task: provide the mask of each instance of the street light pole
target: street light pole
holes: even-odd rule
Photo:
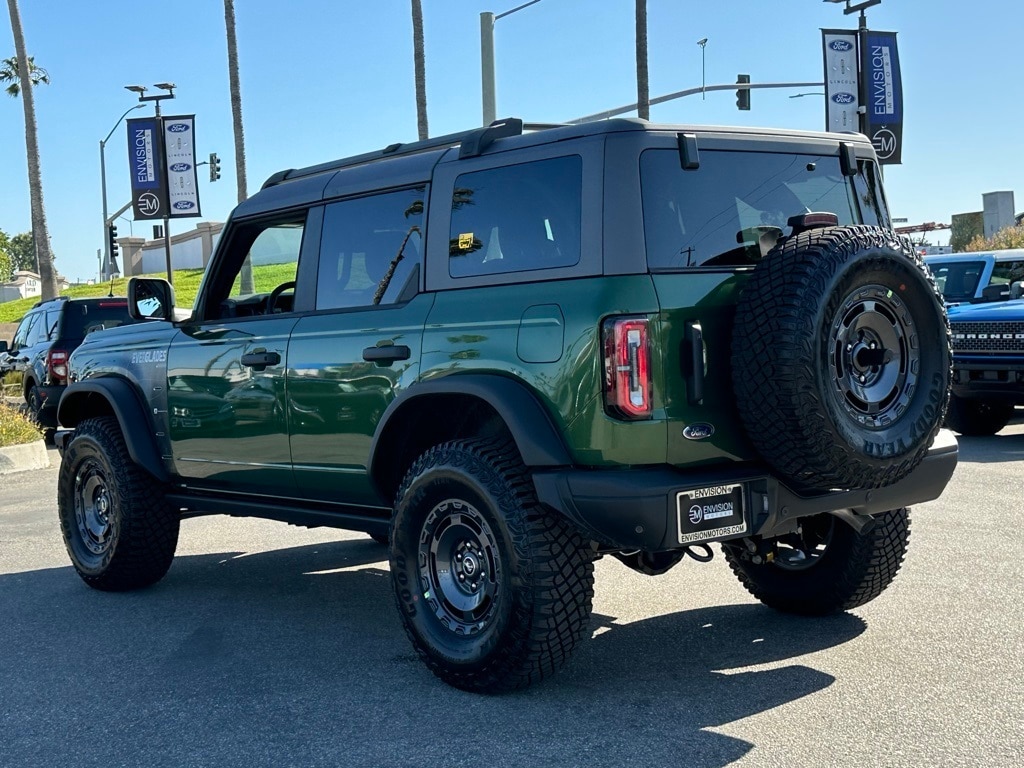
[[[705,100],[706,93],[704,89],[706,84],[705,73],[705,48],[709,38],[704,37],[696,42],[701,47],[702,67],[702,100]]]
[[[154,86],[167,92],[150,96],[144,96],[147,89],[143,86],[133,85],[124,88],[139,94],[139,102],[144,103],[150,101],[154,102],[157,127],[162,131],[160,101],[167,99],[175,99],[174,90],[177,86],[173,83],[159,83]],[[166,271],[168,282],[173,285],[173,280],[169,226],[169,211],[164,211],[163,222]],[[166,172],[165,168],[165,175],[164,184],[167,185]]]
[[[480,17],[481,41],[481,69],[482,109],[483,125],[487,126],[496,120],[496,91],[494,41],[494,25],[497,20],[535,4],[541,0],[532,0],[503,13],[495,15],[491,12],[481,12]]]
[[[141,108],[143,104],[136,104],[128,109],[121,115],[105,138],[99,141],[101,168],[102,205],[103,223],[103,249],[104,259],[100,267],[100,280],[105,280],[107,276],[106,271],[110,269],[110,239],[108,235],[108,210],[105,165],[105,145],[122,121],[131,111]]]

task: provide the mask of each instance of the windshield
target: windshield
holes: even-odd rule
[[[934,276],[939,289],[947,302],[960,302],[969,301],[976,296],[985,264],[984,260],[965,260],[961,261],[950,261],[939,263],[927,263]]]
[[[888,219],[878,189],[873,163],[860,162],[860,177],[843,177],[838,157],[799,154],[723,151],[702,151],[698,170],[682,170],[676,150],[646,150],[640,158],[645,232],[649,267],[653,272],[698,266],[749,265],[762,258],[782,234],[789,234],[788,218],[810,212],[832,212],[840,225],[861,224],[888,225]]]

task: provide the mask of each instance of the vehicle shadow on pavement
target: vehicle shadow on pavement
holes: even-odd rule
[[[5,765],[438,765],[662,765],[723,766],[743,756],[756,745],[707,730],[790,702],[828,687],[835,678],[793,659],[847,642],[865,631],[864,621],[850,614],[811,621],[784,616],[754,604],[697,608],[619,625],[610,617],[594,615],[594,637],[583,644],[563,672],[544,684],[506,696],[479,696],[455,690],[435,679],[417,658],[402,631],[392,597],[384,548],[369,541],[348,540],[246,555],[234,553],[178,557],[164,581],[150,589],[124,594],[101,593],[84,586],[69,567],[0,576],[0,603],[5,611],[0,637],[0,730]]]
[[[1024,460],[1024,433],[1018,432],[1007,434],[998,434],[991,436],[976,437],[957,435],[959,450],[958,463],[997,463]]]

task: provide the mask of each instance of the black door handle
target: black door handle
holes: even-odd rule
[[[241,362],[243,366],[250,367],[255,371],[263,371],[269,366],[278,365],[282,359],[277,352],[267,352],[263,350],[259,350],[241,355]]]
[[[411,351],[409,347],[404,345],[386,345],[382,346],[374,346],[365,348],[362,354],[364,361],[373,362],[383,366],[388,366],[396,361],[409,359],[411,355]]]

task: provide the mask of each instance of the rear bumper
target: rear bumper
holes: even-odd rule
[[[950,431],[941,429],[923,462],[906,478],[882,489],[838,491],[810,497],[798,495],[762,469],[754,467],[680,471],[668,468],[597,470],[568,469],[534,473],[534,482],[539,501],[561,512],[595,540],[618,549],[656,551],[680,548],[677,495],[683,489],[742,484],[745,500],[747,532],[707,538],[706,542],[752,535],[773,536],[792,528],[794,520],[825,512],[844,511],[855,516],[865,517],[937,498],[947,485],[957,464],[958,450],[956,439]]]

